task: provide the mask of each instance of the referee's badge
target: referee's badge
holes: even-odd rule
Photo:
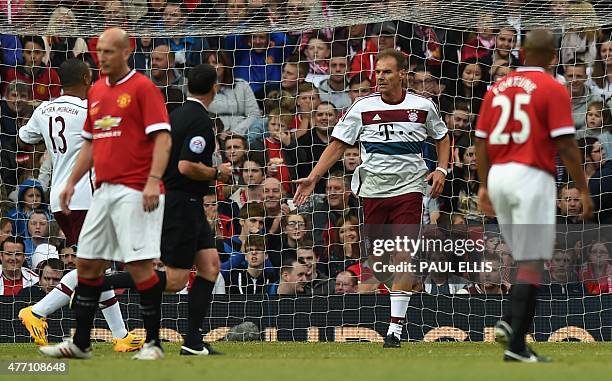
[[[205,139],[201,136],[194,136],[190,141],[189,147],[192,152],[197,154],[201,154],[204,150],[206,145]]]

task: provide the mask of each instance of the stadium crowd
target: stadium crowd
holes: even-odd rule
[[[478,274],[450,273],[445,271],[422,273],[422,290],[434,294],[505,294],[512,285],[513,258],[495,226],[495,219],[486,217],[478,208],[478,181],[473,131],[486,88],[521,64],[520,41],[526,32],[518,20],[509,17],[508,24],[497,29],[480,28],[474,33],[411,24],[401,21],[291,32],[261,32],[210,37],[174,35],[173,31],[200,27],[211,21],[233,26],[237,31],[253,22],[273,24],[281,17],[307,18],[312,14],[334,11],[321,0],[268,1],[264,0],[194,1],[150,1],[144,6],[134,2],[111,0],[91,3],[111,23],[138,25],[143,36],[148,31],[167,33],[165,38],[133,37],[132,68],[149,76],[164,94],[170,112],[187,98],[186,73],[194,64],[209,63],[217,68],[220,89],[209,110],[215,122],[217,141],[214,163],[231,162],[234,176],[226,183],[218,182],[204,200],[205,215],[215,232],[222,268],[216,292],[234,294],[294,294],[317,295],[388,291],[368,266],[362,238],[360,202],[351,189],[351,177],[360,164],[360,147],[349,148],[341,162],[319,183],[308,203],[296,209],[291,200],[296,180],[307,176],[329,142],[335,124],[356,99],[376,91],[374,64],[377,52],[391,47],[405,53],[411,67],[405,89],[433,100],[441,111],[451,136],[451,165],[442,197],[424,200],[423,224],[438,227],[435,234],[458,239],[466,235],[485,239],[485,249],[460,256],[441,252],[427,253],[426,261],[492,263],[492,271]],[[96,38],[61,37],[62,25],[88,21],[89,10],[71,7],[72,2],[61,2],[42,23],[48,23],[48,36],[20,36],[4,34],[0,37],[1,54],[0,231],[2,272],[0,295],[44,294],[58,283],[63,272],[74,267],[78,246],[66,247],[59,228],[48,209],[49,184],[53,172],[43,146],[18,145],[17,133],[39,103],[60,96],[59,78],[55,70],[65,59],[76,57],[88,63],[97,78]],[[612,140],[612,38],[610,29],[561,29],[557,32],[559,53],[548,69],[571,93],[577,138],[584,155],[584,165],[597,213],[594,221],[580,221],[580,199],[562,166],[558,165],[558,220],[561,243],[546,267],[543,294],[573,296],[612,292],[612,240],[584,233],[592,226],[612,223]],[[594,10],[588,2],[551,1],[551,11],[563,15]],[[433,167],[435,151],[433,141],[422,145],[423,155]],[[37,1],[28,1],[12,16],[19,22]],[[200,14],[199,23],[186,25],[189,14]],[[10,235],[23,238],[4,242]]]

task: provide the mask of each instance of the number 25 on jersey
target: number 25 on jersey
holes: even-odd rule
[[[529,136],[531,129],[531,125],[529,116],[523,107],[531,102],[531,94],[514,94],[514,100],[503,94],[499,94],[494,97],[492,101],[492,107],[501,107],[501,114],[489,138],[489,143],[496,145],[507,145],[511,139],[516,144],[522,144],[526,142]],[[505,131],[509,125],[511,120],[518,122],[520,125],[520,131],[509,133]]]

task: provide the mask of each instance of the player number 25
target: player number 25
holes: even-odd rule
[[[515,94],[513,103],[507,95],[500,94],[494,97],[492,102],[492,106],[501,108],[501,114],[497,123],[490,136],[489,143],[494,144],[504,145],[508,144],[511,136],[514,143],[518,144],[522,144],[528,139],[530,132],[530,122],[529,115],[523,110],[522,106],[530,103],[530,94]],[[504,132],[510,118],[512,112],[512,119],[521,123],[521,131],[509,133]]]
[[[55,122],[61,126],[58,132],[58,136],[61,141],[61,144],[58,148],[56,145],[55,139],[53,135],[53,117],[49,117],[49,135],[53,148],[54,152],[59,152],[63,154],[67,151],[67,144],[66,139],[64,135],[65,127],[66,127],[64,118],[60,116],[55,117]]]

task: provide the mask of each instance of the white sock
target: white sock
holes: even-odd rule
[[[391,315],[392,321],[389,326],[387,336],[391,334],[395,335],[399,339],[401,336],[403,325],[399,322],[393,322],[393,320],[399,320],[404,321],[406,317],[406,313],[409,305],[410,298],[413,294],[411,292],[399,291],[391,291],[390,295],[391,307]]]
[[[115,296],[114,291],[110,290],[109,291],[105,291],[101,293],[100,301],[103,305],[102,312],[104,317],[111,331],[114,338],[124,338],[128,333],[128,332],[125,326],[120,308],[120,305]],[[112,305],[106,306],[105,302],[110,300],[114,301]]]
[[[53,289],[53,290],[32,307],[32,312],[37,315],[45,318],[47,317],[68,304],[70,300],[72,293],[78,282],[77,274],[77,270],[72,270],[62,278],[60,284]],[[66,292],[70,292],[69,296]]]

